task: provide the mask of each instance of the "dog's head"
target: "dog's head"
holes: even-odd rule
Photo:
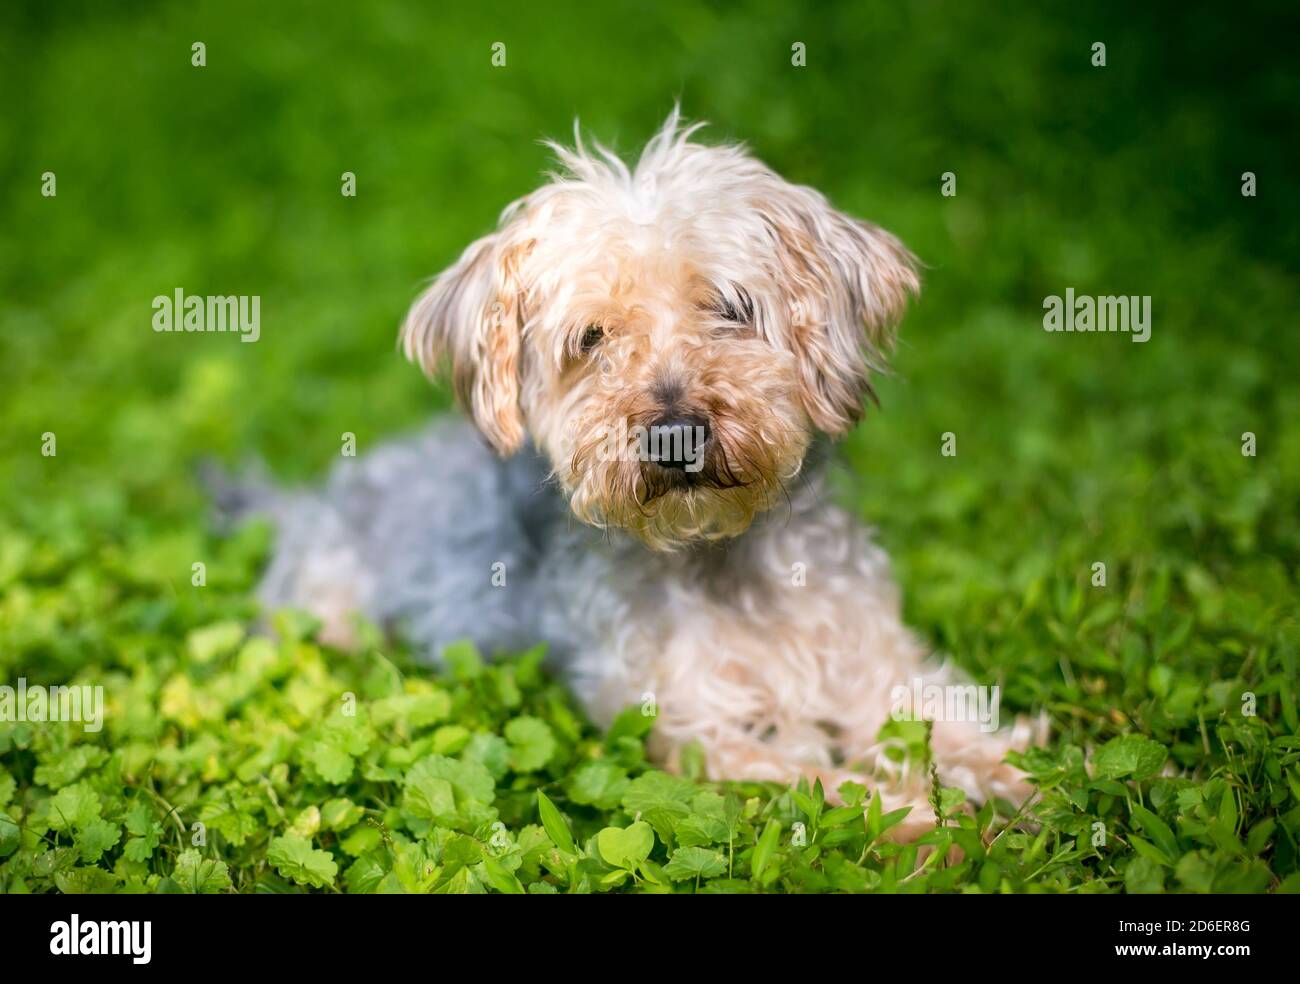
[[[484,435],[503,455],[517,451],[528,434],[547,455],[576,516],[595,525],[625,528],[656,549],[740,533],[781,495],[782,485],[797,474],[815,431],[840,435],[859,419],[907,296],[918,289],[914,258],[892,234],[839,213],[815,190],[789,184],[739,147],[695,144],[674,113],[631,169],[604,148],[554,148],[565,172],[504,211],[498,230],[475,243],[414,304],[401,331],[406,354],[431,374],[445,356],[459,397]]]

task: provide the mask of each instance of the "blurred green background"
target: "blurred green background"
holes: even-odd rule
[[[61,3],[9,5],[0,32],[0,208],[0,406],[0,635],[10,666],[53,681],[112,651],[114,632],[100,615],[129,600],[133,633],[209,603],[188,590],[190,560],[213,552],[192,463],[210,453],[234,463],[258,455],[286,478],[318,477],[337,459],[341,432],[355,432],[362,451],[449,403],[395,352],[396,327],[419,286],[492,225],[502,206],[536,186],[549,163],[539,137],[570,138],[573,124],[631,154],[680,99],[685,116],[711,121],[705,139],[740,139],[789,179],[821,188],[841,208],[894,230],[926,263],[924,294],[904,323],[894,376],[879,386],[882,407],[846,442],[840,496],[879,530],[903,581],[909,620],[984,679],[1003,681],[1009,707],[1048,707],[1059,734],[1098,738],[1137,725],[1169,742],[1180,765],[1196,767],[1206,718],[1255,685],[1294,731],[1300,431],[1295,138],[1300,92],[1293,53],[1297,15],[1252,2],[1190,14],[1177,4],[634,3],[594,4]],[[1040,328],[1044,296],[1076,292],[1152,295],[1152,340],[1139,345],[1122,335],[1048,335]],[[180,287],[193,294],[260,294],[262,340],[151,331],[151,299]],[[215,566],[211,584],[245,595],[252,577]],[[1107,588],[1089,586],[1094,562],[1108,564]],[[342,172],[356,172],[357,197],[340,196]],[[1242,172],[1257,174],[1258,197],[1241,196]],[[58,457],[41,457],[42,433],[57,434]],[[44,171],[57,174],[57,198],[39,194]],[[944,171],[957,174],[956,198],[939,195]],[[938,453],[946,431],[958,435],[955,459]],[[207,67],[190,66],[194,41],[206,44]],[[807,67],[791,66],[793,42],[806,44]],[[491,45],[505,42],[507,66],[491,66]],[[1090,64],[1095,41],[1107,44],[1106,67]],[[1256,434],[1257,456],[1241,454],[1243,432]]]

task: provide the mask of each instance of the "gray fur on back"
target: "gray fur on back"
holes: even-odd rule
[[[449,417],[413,437],[383,445],[371,453],[339,462],[321,490],[275,491],[261,497],[250,511],[269,515],[277,529],[276,549],[259,594],[266,607],[298,606],[314,610],[342,595],[373,621],[434,653],[448,642],[468,637],[487,652],[525,647],[542,640],[535,592],[537,571],[559,524],[567,522],[561,499],[546,483],[546,465],[531,453],[504,460],[497,459],[468,424]],[[493,584],[494,569],[506,578],[505,588]]]

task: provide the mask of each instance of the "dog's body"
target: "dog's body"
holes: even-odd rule
[[[402,332],[408,354],[431,372],[445,359],[477,429],[446,420],[419,436],[339,465],[323,493],[267,493],[259,504],[279,526],[278,548],[261,593],[266,604],[302,606],[322,616],[331,637],[342,639],[352,610],[405,635],[434,656],[449,642],[468,637],[489,653],[543,643],[593,718],[603,725],[629,703],[655,706],[655,751],[670,767],[686,743],[699,741],[711,777],[785,780],[816,774],[832,791],[842,779],[883,776],[886,805],[912,804],[911,831],[928,823],[927,777],[884,756],[877,732],[898,707],[895,688],[956,681],[944,667],[931,665],[904,625],[884,552],[822,492],[827,442],[858,419],[893,318],[917,283],[910,255],[889,234],[836,212],[814,191],[789,185],[739,149],[691,144],[674,115],[632,172],[610,154],[558,151],[570,172],[507,209],[499,231],[475,244],[417,301]],[[1003,756],[1030,739],[1029,725],[988,735],[972,720],[935,722],[931,743],[941,779],[975,797],[1023,798],[1028,790]],[[686,440],[669,454],[648,456],[627,427]]]
[[[685,551],[652,552],[623,532],[598,530],[574,520],[542,457],[530,452],[500,460],[464,421],[448,418],[414,436],[338,464],[323,490],[294,492],[263,490],[243,505],[272,519],[277,529],[277,548],[259,594],[266,608],[301,607],[323,619],[325,639],[349,646],[354,612],[407,639],[436,663],[443,645],[468,638],[489,656],[546,643],[550,666],[566,679],[595,722],[604,727],[626,705],[655,705],[655,749],[668,766],[688,741],[701,741],[711,776],[792,781],[801,775],[820,776],[831,789],[843,779],[886,778],[886,804],[914,806],[907,828],[918,833],[931,822],[924,775],[904,776],[876,739],[892,708],[894,690],[922,677],[927,683],[958,683],[947,667],[925,664],[924,651],[903,625],[886,557],[857,522],[824,497],[824,462],[810,463],[791,488],[788,506],[765,513],[745,534]],[[997,734],[982,733],[975,722],[940,722],[933,737],[941,780],[979,800],[995,794],[1015,801],[1026,793],[1016,770],[1000,763],[1009,748],[1025,747],[1031,732],[1025,724]]]

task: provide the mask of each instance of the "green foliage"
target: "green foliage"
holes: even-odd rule
[[[1259,717],[1237,722],[1224,711],[1211,727],[1216,747],[1196,757],[1201,775],[1166,775],[1167,746],[1136,731],[1118,735],[1090,752],[1064,738],[1022,758],[1043,792],[1026,814],[1009,822],[988,805],[975,812],[950,809],[944,823],[914,845],[900,846],[886,836],[908,811],[885,813],[867,786],[847,783],[830,803],[821,787],[697,783],[650,768],[644,753],[645,728],[624,719],[604,737],[583,723],[562,689],[537,668],[537,654],[488,664],[463,646],[461,669],[433,677],[398,653],[343,653],[298,637],[242,636],[220,656],[201,659],[182,640],[223,621],[194,625],[177,609],[169,614],[175,648],[123,645],[85,677],[105,679],[144,708],[135,714],[109,714],[103,734],[29,724],[0,726],[4,804],[0,819],[0,886],[6,891],[186,892],[335,890],[356,892],[847,891],[1257,891],[1297,885],[1291,841],[1300,809],[1299,740],[1269,736]],[[112,625],[118,616],[105,608],[95,614]]]
[[[213,11],[19,5],[0,39],[0,208],[0,415],[0,684],[104,686],[104,730],[0,721],[0,891],[739,892],[1244,892],[1300,890],[1300,727],[1296,705],[1300,547],[1300,345],[1293,261],[1300,249],[1284,140],[1300,98],[1285,30],[1265,8],[1183,19],[1115,2],[993,13],[976,4],[590,4],[578,34],[546,5],[329,5],[300,9],[240,1]],[[896,824],[867,781],[838,790],[714,784],[655,772],[644,759],[650,721],[633,708],[600,736],[530,652],[494,662],[461,645],[436,675],[377,639],[353,655],[320,646],[309,617],[258,612],[251,595],[269,544],[265,527],[214,536],[192,467],[200,458],[265,459],[283,480],[318,476],[337,460],[340,433],[356,433],[360,454],[448,402],[392,351],[396,325],[420,281],[444,266],[548,165],[538,135],[567,136],[573,117],[626,152],[650,134],[676,97],[718,137],[742,138],[779,171],[898,233],[926,263],[924,296],[904,323],[893,376],[875,381],[882,407],[843,442],[838,497],[878,529],[901,581],[908,623],[982,682],[1002,684],[1004,714],[1047,712],[1052,739],[1021,758],[1042,792],[1020,819],[937,792],[948,819],[914,847],[889,842]],[[152,333],[150,300],[176,289],[262,296],[262,339]],[[1153,296],[1152,339],[1043,333],[1041,300],[1066,289]],[[897,727],[895,737],[923,752],[922,728]],[[1090,44],[1107,39],[1107,68],[1089,66]],[[1259,198],[1239,194],[1245,169],[1259,174]],[[338,194],[342,171],[358,174],[356,199]],[[190,67],[192,41],[208,44],[208,67]],[[807,67],[789,66],[792,39],[807,44]],[[39,195],[42,172],[57,173],[58,197]],[[939,196],[942,172],[957,174],[957,197]],[[507,68],[489,64],[498,37],[508,44]],[[944,432],[956,435],[956,457],[938,453]],[[39,453],[45,432],[57,435],[57,456]]]

